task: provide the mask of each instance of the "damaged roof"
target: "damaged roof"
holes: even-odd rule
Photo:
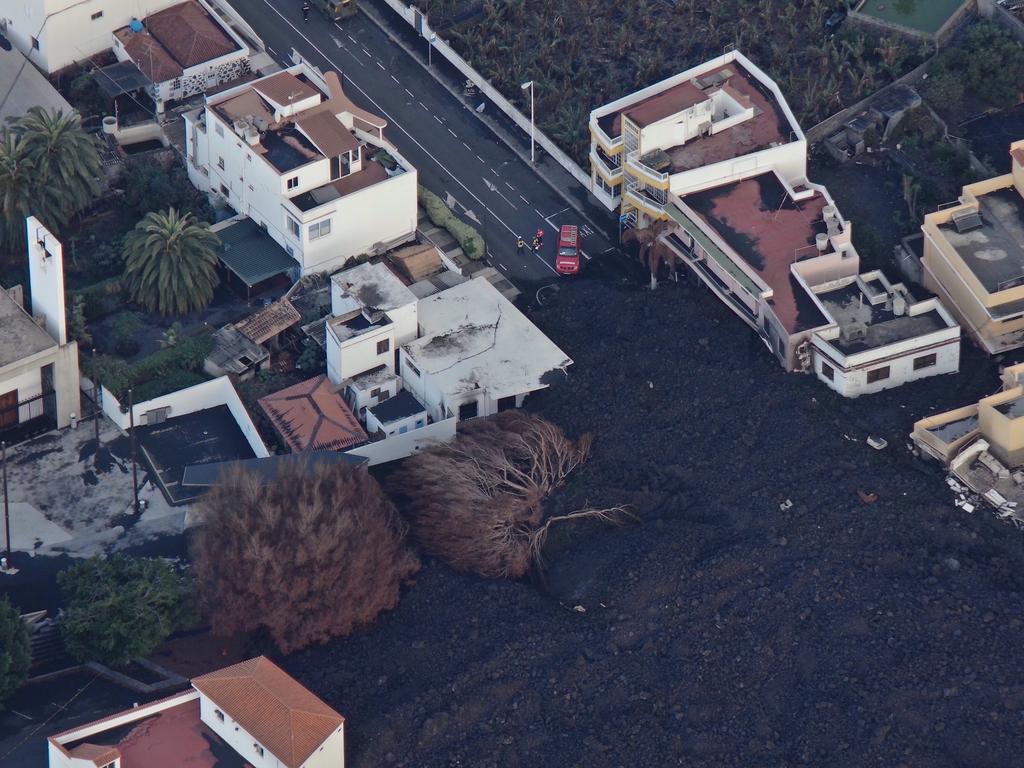
[[[341,272],[333,276],[335,305],[331,308],[334,315],[342,315],[364,309],[375,309],[385,312],[416,303],[417,298],[401,280],[382,262],[364,263]]]
[[[418,316],[422,337],[402,347],[405,355],[448,396],[474,390],[483,390],[495,398],[537,390],[548,386],[544,376],[554,370],[564,371],[573,361],[485,279],[476,278],[419,301]]]

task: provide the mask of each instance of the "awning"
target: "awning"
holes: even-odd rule
[[[665,212],[695,240],[709,257],[715,261],[746,290],[753,296],[761,295],[762,290],[752,279],[709,238],[697,224],[672,203],[668,203],[664,207]]]
[[[297,267],[297,262],[286,251],[252,220],[247,218],[215,231],[221,241],[218,254],[221,262],[250,288],[268,279],[280,274],[284,274]]]
[[[93,78],[104,92],[112,98],[144,88],[152,85],[152,81],[131,61],[119,62],[94,70],[92,74]]]

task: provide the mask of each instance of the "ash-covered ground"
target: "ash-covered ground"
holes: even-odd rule
[[[997,367],[965,344],[962,372],[852,401],[843,400],[809,377],[785,374],[747,328],[702,288],[679,284],[650,290],[581,280],[532,314],[535,321],[576,360],[567,379],[529,404],[572,434],[590,430],[597,435],[593,458],[551,503],[552,511],[625,503],[633,507],[640,523],[620,528],[590,524],[560,531],[546,549],[548,565],[543,583],[492,583],[429,562],[397,608],[364,633],[283,659],[285,667],[347,716],[350,766],[373,766],[798,766],[968,767],[1020,765],[1024,746],[1024,622],[1024,534],[981,510],[971,516],[955,508],[938,467],[915,460],[905,448],[912,422],[928,411],[958,406],[998,389]],[[877,453],[863,442],[868,433],[889,439],[889,448]],[[857,491],[878,495],[874,503],[863,503]]]

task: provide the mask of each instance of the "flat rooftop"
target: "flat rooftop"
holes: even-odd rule
[[[260,143],[263,148],[262,156],[277,170],[283,174],[324,157],[313,143],[292,123],[285,123],[278,127],[261,133]]]
[[[413,395],[407,390],[401,390],[398,394],[368,409],[378,421],[385,425],[426,412],[425,406]]]
[[[255,453],[226,404],[172,418],[161,423],[135,427],[141,455],[148,464],[161,490],[171,505],[184,503],[194,499],[204,490],[182,486],[184,470],[190,465],[255,458]]]
[[[979,418],[977,412],[965,417],[927,428],[927,431],[943,442],[949,444],[969,434],[979,428]]]
[[[1024,284],[1024,200],[1013,185],[987,193],[978,198],[981,226],[962,233],[958,231],[952,221],[939,225],[939,229],[970,270],[989,294]]]
[[[147,717],[98,733],[80,741],[63,745],[72,755],[92,759],[91,754],[100,755],[102,748],[117,749],[121,756],[121,764],[128,768],[132,766],[145,766],[149,768],[242,768],[250,765],[200,720],[200,700],[196,697]]]
[[[304,212],[315,208],[342,197],[353,194],[388,179],[388,174],[384,166],[374,160],[363,160],[361,170],[355,172],[310,191],[301,193],[289,199],[300,210]]]
[[[809,293],[797,281],[789,268],[798,258],[798,252],[814,246],[816,234],[827,231],[821,212],[828,203],[821,193],[800,201],[794,201],[787,192],[773,170],[756,176],[685,196],[684,201],[709,226],[716,231],[726,243],[774,292],[769,304],[788,332],[795,333],[827,325],[829,321],[818,307]]]
[[[332,282],[341,295],[335,297],[335,304],[332,308],[333,314],[340,315],[364,309],[372,309],[390,311],[416,303],[417,297],[385,263],[377,261],[363,263],[332,276]]]
[[[392,321],[386,314],[381,313],[373,321],[360,311],[356,314],[346,317],[331,317],[327,321],[340,342],[345,341],[363,335],[368,332],[390,325]]]
[[[28,313],[14,300],[6,290],[0,288],[0,352],[0,368],[16,363],[26,358],[57,346],[57,342],[45,329],[38,325]]]
[[[689,170],[758,151],[774,145],[785,144],[792,140],[793,128],[775,96],[737,60],[699,73],[692,78],[615,112],[598,118],[598,124],[610,138],[621,136],[621,118],[624,114],[642,126],[654,123],[710,98],[712,93],[721,88],[745,107],[754,107],[754,117],[712,136],[700,137],[666,150],[672,164],[672,173]]]
[[[1024,416],[1024,395],[1011,400],[999,403],[993,406],[998,411],[1009,418],[1015,419]]]
[[[883,21],[898,24],[928,34],[935,34],[942,26],[958,9],[966,4],[966,0],[924,0],[905,2],[898,0],[864,0],[854,9],[859,13]]]
[[[547,386],[547,375],[553,371],[564,371],[573,361],[485,279],[476,278],[419,301],[418,318],[423,335],[403,347],[407,357],[448,396],[480,389],[494,398],[530,392]]]
[[[898,316],[883,304],[872,305],[855,281],[845,286],[816,294],[818,298],[840,327],[841,331],[840,337],[829,342],[841,352],[848,355],[882,347],[921,336],[951,327],[935,309],[913,316],[906,314]],[[849,339],[843,331],[858,325],[866,329],[865,337]]]

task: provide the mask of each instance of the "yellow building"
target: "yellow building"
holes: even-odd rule
[[[958,203],[927,215],[924,221],[923,281],[926,288],[936,293],[959,322],[982,348],[991,355],[1024,346],[1024,139],[1011,144],[1012,172],[1008,174],[965,186]]]

